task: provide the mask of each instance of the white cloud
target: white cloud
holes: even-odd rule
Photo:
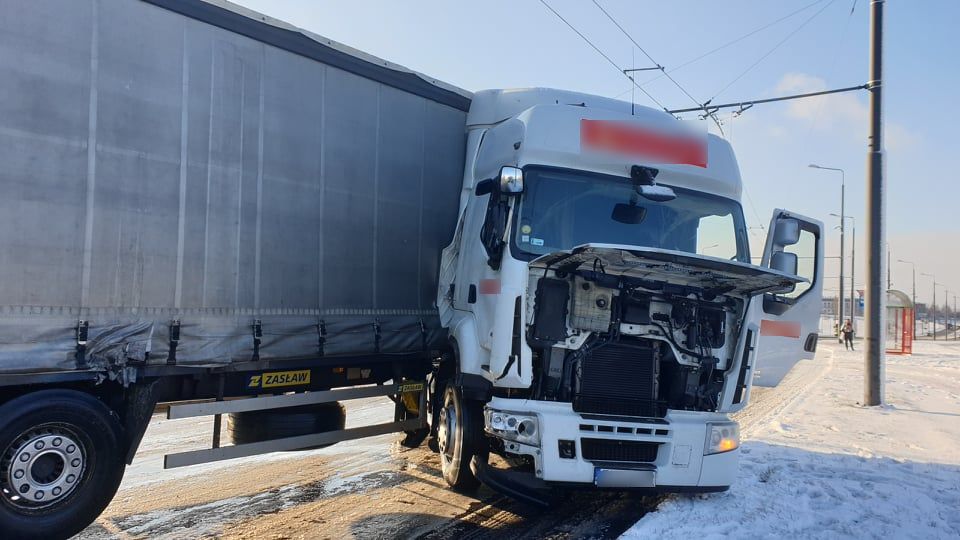
[[[869,112],[867,103],[859,98],[860,94],[851,92],[788,101],[787,116],[805,122],[809,129],[820,131],[839,131],[846,132],[860,140],[865,139],[868,128]],[[779,94],[795,94],[827,90],[826,82],[818,77],[802,73],[787,73],[778,82],[776,90]],[[886,121],[884,126],[885,144],[886,149],[894,151],[903,151],[919,143],[920,137],[898,124]]]

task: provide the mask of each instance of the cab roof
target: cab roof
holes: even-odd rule
[[[678,120],[666,112],[609,98],[549,88],[486,90],[475,93],[467,119],[467,129],[487,129],[474,169],[476,178],[490,177],[500,165],[511,164],[519,166],[537,164],[591,171],[628,177],[633,165],[649,166],[659,170],[658,182],[715,194],[740,201],[742,182],[738,165],[731,145],[724,138],[701,131],[706,139],[707,154],[706,167],[669,163],[658,163],[652,160],[628,155],[599,154],[582,151],[581,126],[584,120],[608,121],[656,131],[691,130],[691,123]]]

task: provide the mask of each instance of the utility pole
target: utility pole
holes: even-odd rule
[[[851,253],[851,277],[849,299],[850,297],[850,318],[854,326],[855,324],[856,315],[855,292],[855,254],[856,224],[854,216],[843,216],[833,213],[829,215],[836,217],[841,217],[841,219],[850,219],[852,224]]]
[[[944,285],[944,311],[943,309],[944,317],[944,341],[949,340],[948,333],[949,335],[950,316],[949,309],[949,302],[948,298],[949,292]]]
[[[944,322],[945,330],[944,341],[949,341],[949,329],[951,322],[951,317],[955,316],[950,312],[949,295],[950,291],[944,288],[944,303],[945,301],[944,310]]]
[[[887,252],[887,290],[892,289],[891,270],[891,264],[890,262],[891,252],[888,247]]]
[[[943,309],[944,317],[944,341],[949,340],[949,329],[950,321],[949,302],[948,298],[949,290],[948,291],[944,285],[944,311]]]
[[[932,327],[933,339],[936,340],[936,286],[935,275],[924,273],[920,274],[931,278],[933,285],[933,294],[930,307],[932,316]]]
[[[854,302],[855,296],[855,253],[856,227],[854,219],[851,215],[850,219],[853,221],[852,229],[851,248],[851,277],[850,290],[851,316],[852,324],[855,325],[856,314],[857,310],[856,305]]]
[[[880,405],[883,401],[884,336],[885,294],[883,287],[883,252],[885,245],[885,225],[884,221],[886,192],[883,161],[882,80],[883,10],[884,0],[871,0],[871,21],[870,95],[869,104],[870,112],[867,172],[867,264],[868,270],[866,282],[865,345],[864,349],[865,371],[865,404],[869,406]]]

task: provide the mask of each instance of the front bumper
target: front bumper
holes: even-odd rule
[[[494,398],[486,406],[488,413],[508,411],[533,416],[538,420],[539,446],[505,438],[491,428],[490,421],[492,414],[485,414],[487,434],[502,438],[507,453],[529,456],[534,463],[535,477],[547,483],[589,485],[604,488],[631,489],[649,489],[657,491],[715,491],[725,489],[734,482],[737,472],[739,449],[717,454],[703,456],[708,422],[730,422],[725,414],[670,410],[662,421],[586,415],[574,412],[570,403]],[[632,459],[617,451],[618,445],[650,448],[652,453],[640,461],[624,461]],[[585,442],[591,455],[584,456]]]

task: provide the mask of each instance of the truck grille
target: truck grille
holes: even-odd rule
[[[658,451],[660,443],[603,439],[581,438],[581,452],[584,459],[590,461],[609,461],[616,462],[649,463],[656,461]]]
[[[573,408],[575,412],[626,416],[653,417],[662,418],[666,412],[666,406],[657,402],[658,362],[656,351],[652,345],[640,342],[623,341],[600,346],[589,353],[582,362],[578,388],[573,400]]]

